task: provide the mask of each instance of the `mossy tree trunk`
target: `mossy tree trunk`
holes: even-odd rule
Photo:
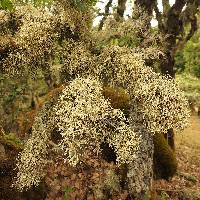
[[[154,148],[153,139],[153,135],[145,130],[139,130],[138,133],[141,138],[142,142],[139,148],[138,155],[136,156],[138,156],[133,163],[128,164],[127,180],[128,184],[129,192],[130,193],[132,198],[135,199],[140,199],[145,196],[148,196],[151,189],[153,177],[153,158]]]

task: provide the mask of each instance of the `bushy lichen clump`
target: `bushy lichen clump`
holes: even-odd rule
[[[121,110],[112,108],[111,103],[103,97],[103,88],[101,82],[90,77],[88,78],[79,78],[75,79],[67,86],[63,90],[56,104],[52,107],[44,108],[37,117],[33,127],[32,137],[28,141],[23,152],[20,156],[20,161],[18,165],[19,170],[17,183],[16,183],[19,188],[29,187],[33,184],[38,184],[40,180],[45,174],[45,167],[49,161],[48,160],[48,151],[52,148],[49,148],[51,132],[56,127],[61,135],[62,138],[58,145],[54,145],[54,150],[61,151],[65,159],[74,166],[84,158],[84,154],[89,150],[97,153],[100,149],[100,144],[106,140],[114,148],[117,155],[117,160],[119,163],[126,163],[137,162],[141,157],[144,150],[143,146],[148,152],[153,146],[151,136],[147,132],[152,132],[158,129],[146,129],[149,128],[145,117],[149,113],[145,113],[145,107],[141,107],[146,102],[134,101],[138,104],[131,104],[133,110],[139,108],[140,110],[130,114],[130,122],[131,126],[128,126],[126,118]],[[182,101],[175,96],[178,107]],[[162,92],[157,101],[161,99],[160,103],[163,103]],[[172,82],[170,81],[167,86],[173,88]],[[182,114],[187,114],[187,110],[182,109]],[[147,161],[152,161],[148,156]],[[170,93],[164,93],[164,95],[170,95]],[[155,119],[161,119],[157,115]],[[161,124],[163,129],[165,130],[165,126]],[[142,169],[139,166],[137,172]],[[133,117],[136,112],[137,118]],[[160,87],[155,84],[154,86],[158,88]],[[139,141],[141,136],[142,144]],[[139,182],[143,182],[139,178]],[[166,111],[170,108],[165,108]],[[173,124],[171,121],[169,124]],[[24,181],[28,179],[30,181]]]
[[[56,127],[62,137],[61,141],[56,145],[55,143],[52,150],[57,151],[61,151],[67,161],[74,166],[83,159],[88,150],[98,153],[100,150],[100,144],[106,140],[115,150],[119,164],[124,163],[129,163],[136,159],[136,154],[140,140],[133,131],[127,124],[123,112],[119,109],[113,109],[108,101],[103,96],[101,83],[91,78],[84,79],[80,78],[72,81],[69,85],[65,87],[62,93],[58,99],[58,103],[50,109],[50,107],[44,108],[36,118],[34,125],[33,124],[32,136],[26,143],[24,151],[20,154],[18,168],[19,168],[18,177],[16,184],[19,188],[24,188],[29,187],[33,184],[38,184],[40,180],[44,175],[45,167],[48,163],[48,151],[50,151],[52,143],[50,143],[52,130]]]
[[[117,161],[120,163],[128,163],[135,159],[135,154],[139,141],[134,132],[127,124],[123,112],[119,109],[113,109],[107,99],[106,101],[102,94],[102,85],[97,81],[91,78],[85,79],[76,79],[67,87],[63,91],[54,109],[55,115],[55,120],[59,131],[62,136],[62,140],[59,145],[67,157],[67,159],[72,165],[76,165],[80,161],[80,157],[83,156],[87,149],[92,150],[97,152],[100,151],[100,144],[106,140],[115,150],[117,155]]]
[[[134,126],[142,126],[152,133],[158,132],[162,132],[166,133],[168,129],[172,128],[178,131],[182,130],[186,126],[189,115],[188,103],[183,93],[179,88],[174,80],[169,77],[162,76],[158,73],[156,73],[149,67],[145,65],[142,53],[138,52],[136,53],[132,50],[126,47],[121,47],[115,46],[113,47],[109,47],[104,49],[99,57],[99,61],[101,68],[100,76],[102,80],[112,87],[122,87],[127,91],[130,96],[130,120]],[[153,56],[155,57],[159,56],[159,52]]]
[[[88,32],[89,34],[89,25],[91,20],[91,16],[89,12],[82,12],[74,7],[72,5],[72,1],[64,1],[60,0],[53,4],[50,10],[42,8],[36,8],[31,5],[21,6],[17,6],[15,13],[16,17],[20,22],[16,31],[12,36],[8,31],[8,28],[0,32],[0,35],[3,36],[1,40],[9,35],[11,40],[10,44],[14,44],[14,48],[10,49],[8,55],[0,62],[2,69],[11,73],[25,73],[29,72],[35,73],[38,68],[42,69],[46,74],[51,67],[51,64],[55,61],[57,54],[62,46],[61,44],[64,40],[68,39],[72,39],[75,41],[88,41],[89,39]],[[9,44],[0,41],[0,44],[4,50]],[[1,20],[9,21],[10,17],[8,13],[4,14],[8,17]]]

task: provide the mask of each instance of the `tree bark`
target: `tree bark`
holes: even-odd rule
[[[117,21],[121,21],[119,20],[123,19],[124,13],[126,8],[126,4],[127,0],[118,0],[117,12],[116,19]]]
[[[105,7],[104,15],[101,21],[100,22],[98,30],[100,30],[98,31],[102,30],[104,23],[107,18],[109,14],[109,10],[112,5],[112,1],[114,0],[109,0]]]
[[[166,55],[166,59],[161,62],[161,66],[160,66],[162,74],[172,76],[170,77],[175,77],[175,73],[173,69],[174,65],[174,60],[176,45],[176,40],[180,33],[182,33],[183,29],[183,23],[181,19],[180,20],[180,15],[184,6],[185,6],[185,0],[176,0],[175,4],[170,8],[166,14],[166,24],[164,24],[164,28],[165,27],[163,30],[159,30],[167,36],[166,38],[164,52]]]
[[[143,123],[143,118],[138,118],[138,124],[137,126],[135,123],[135,113],[134,109],[131,109],[129,115],[129,124],[138,135],[140,138],[142,142],[141,142],[137,153],[137,157],[132,163],[128,164],[127,169],[127,180],[128,184],[129,194],[131,194],[131,199],[142,199],[146,196],[148,196],[150,189],[151,191],[153,176],[153,159],[154,149],[153,138],[153,134],[149,132],[144,128],[138,125],[141,124]]]
[[[147,133],[144,129],[140,134],[139,136],[141,137],[142,142],[140,147],[139,150],[137,159],[132,163],[128,164],[128,168],[127,177],[129,192],[130,193],[132,198],[135,199],[141,199],[148,194],[151,189],[152,185],[153,175],[153,157],[154,149],[153,140],[153,136],[151,133]]]

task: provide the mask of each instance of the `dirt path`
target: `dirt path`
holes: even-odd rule
[[[177,134],[176,139],[176,151],[178,162],[178,171],[176,175],[168,182],[163,180],[155,182],[155,188],[161,191],[163,196],[162,200],[200,200],[200,117],[193,115],[190,119],[190,126],[186,129],[181,134]]]

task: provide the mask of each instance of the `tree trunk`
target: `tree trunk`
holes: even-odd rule
[[[179,34],[183,32],[183,23],[181,19],[180,21],[180,15],[185,4],[185,0],[179,0],[181,1],[176,1],[174,5],[171,7],[167,13],[166,20],[166,24],[164,25],[165,29],[159,31],[163,32],[166,37],[167,35],[165,43],[164,52],[167,58],[163,60],[160,65],[161,73],[164,75],[168,75],[173,78],[175,78],[174,66],[175,62],[174,57],[175,59],[175,52],[177,44],[177,38]],[[173,129],[169,129],[167,133],[168,144],[170,145],[173,150],[175,150],[174,137],[174,133]]]
[[[153,134],[148,132],[146,129],[140,128],[136,128],[140,126],[135,126],[135,115],[133,115],[134,111],[135,110],[130,110],[129,117],[129,123],[130,125],[135,131],[141,139],[141,143],[138,150],[137,157],[132,163],[128,164],[127,169],[128,167],[127,174],[127,178],[129,193],[130,193],[132,198],[135,199],[141,199],[148,195],[150,191],[152,186],[153,174],[153,157],[154,149],[153,138]],[[142,118],[137,122],[142,125],[143,118]]]
[[[173,69],[174,65],[174,60],[176,45],[176,41],[177,37],[183,30],[183,24],[181,19],[180,21],[180,15],[185,4],[185,0],[179,0],[181,1],[176,1],[174,5],[170,8],[166,15],[166,24],[164,24],[165,29],[160,30],[166,37],[165,45],[166,45],[164,49],[166,55],[166,59],[162,62],[161,63],[161,73],[165,75],[170,75],[171,77],[175,77],[175,74]]]
[[[150,133],[146,133],[148,132],[144,131],[140,134],[142,142],[139,150],[138,157],[134,162],[129,164],[128,167],[127,177],[129,192],[130,193],[132,198],[135,199],[142,199],[142,197],[147,196],[148,196],[150,189],[151,191],[153,176],[153,154],[154,150],[153,139],[153,135]]]
[[[153,13],[153,9],[156,2],[156,0],[135,0],[135,6],[138,7],[138,6],[143,9],[144,9],[145,13],[146,11],[148,15],[152,15]]]

